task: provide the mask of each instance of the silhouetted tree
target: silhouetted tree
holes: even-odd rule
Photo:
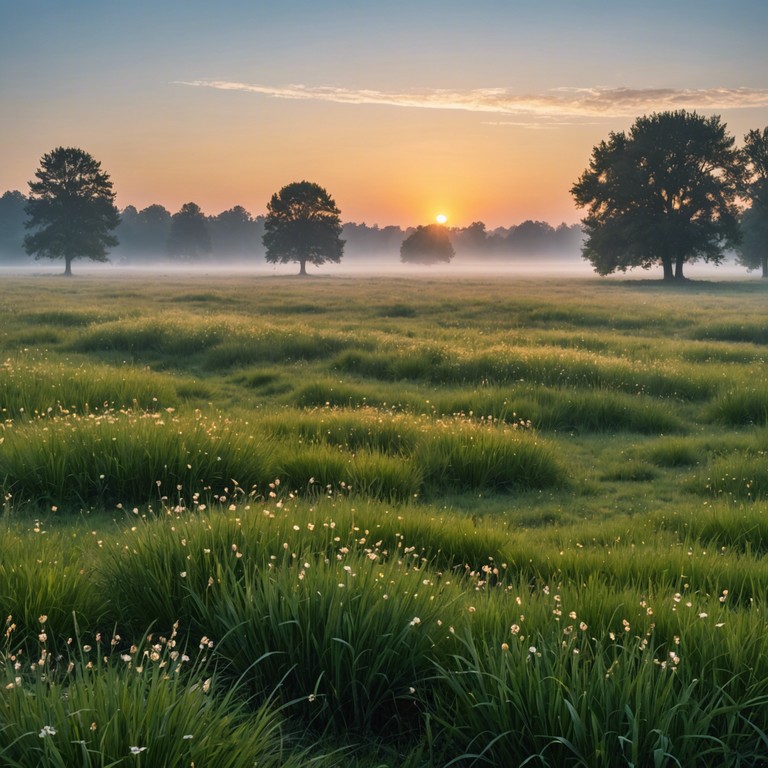
[[[306,181],[290,183],[273,196],[268,204],[263,243],[266,249],[266,260],[271,263],[282,263],[297,262],[301,265],[299,274],[306,275],[306,262],[319,266],[327,262],[339,262],[343,254],[344,242],[340,237],[341,231],[340,212],[335,202],[325,189],[317,184]]]
[[[505,240],[505,246],[511,253],[529,256],[559,256],[566,255],[571,252],[578,252],[582,244],[583,235],[580,225],[569,226],[563,223],[556,228],[546,222],[540,221],[526,220],[520,224],[510,228]]]
[[[80,149],[59,147],[44,155],[35,174],[37,181],[29,181],[30,195],[25,209],[29,218],[24,226],[35,231],[24,238],[24,247],[27,253],[38,258],[65,259],[65,276],[71,276],[71,262],[77,258],[88,258],[95,261],[107,261],[107,248],[117,246],[118,240],[110,233],[119,225],[120,217],[114,202],[115,196],[110,178],[92,156]]]
[[[123,259],[136,260],[148,260],[166,256],[171,226],[171,213],[161,205],[153,204],[139,211],[133,206],[128,206],[121,212],[121,223],[117,231],[120,242],[119,254]]]
[[[768,217],[763,210],[754,203],[742,213],[741,224],[742,240],[737,249],[736,262],[750,271],[760,269],[762,278],[768,278]]]
[[[171,217],[171,224],[168,242],[168,253],[172,256],[187,258],[198,258],[204,254],[210,253],[212,249],[210,237],[207,226],[206,218],[197,204],[192,202],[184,204],[178,212]]]
[[[471,256],[478,256],[487,254],[493,242],[486,229],[486,225],[481,221],[474,221],[468,227],[454,229],[451,234],[452,243],[458,251],[460,255],[465,253]]]
[[[571,252],[579,252],[582,248],[584,237],[584,233],[581,224],[568,225],[563,222],[554,229],[554,236],[557,252],[561,254],[568,254]]]
[[[768,208],[767,190],[764,183],[768,180],[768,127],[758,130],[751,130],[745,136],[745,145],[743,151],[747,167],[746,180],[747,191],[751,198],[758,200],[764,207]]]
[[[509,250],[527,255],[539,254],[553,250],[555,243],[555,230],[550,224],[540,221],[527,220],[512,228],[507,238],[506,243]]]
[[[651,114],[637,119],[628,133],[615,133],[593,149],[590,165],[571,190],[578,207],[588,207],[588,214],[583,220],[587,238],[581,253],[601,275],[636,267],[648,268],[661,263],[665,280],[683,279],[683,264],[700,259],[718,264],[724,257],[724,248],[736,246],[740,237],[736,201],[742,170],[739,154],[718,115],[708,118],[682,111]]]
[[[399,248],[404,236],[404,232],[400,227],[391,225],[383,227],[376,225],[359,224],[351,222],[343,223],[342,233],[345,243],[345,258],[356,256],[363,258],[374,258],[384,256],[395,255],[399,252]]]
[[[127,252],[134,250],[134,243],[138,236],[138,211],[134,205],[129,205],[120,211],[120,222],[117,228],[116,233],[119,238],[120,242],[118,250],[121,256]]]
[[[744,155],[745,165],[745,195],[750,201],[750,206],[744,213],[742,219],[742,230],[744,241],[739,251],[738,261],[749,269],[762,268],[762,278],[768,278],[768,126],[762,130],[750,130],[745,137]]]
[[[18,261],[25,255],[23,246],[25,227],[24,227],[26,199],[20,191],[7,191],[0,198],[0,257],[8,261]]]
[[[209,219],[209,227],[214,252],[218,255],[233,257],[251,256],[260,249],[259,224],[244,207],[237,205]]]
[[[418,226],[403,242],[400,250],[402,262],[413,263],[431,264],[437,262],[450,262],[454,255],[454,249],[451,243],[448,229],[444,226],[439,224],[431,224],[426,226]]]

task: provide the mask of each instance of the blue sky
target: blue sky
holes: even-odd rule
[[[213,214],[239,203],[260,214],[273,191],[303,177],[322,184],[335,196],[347,220],[409,225],[431,220],[439,209],[458,225],[481,219],[491,226],[512,224],[528,218],[575,222],[579,216],[567,190],[587,163],[592,147],[612,130],[625,130],[637,115],[675,107],[720,114],[739,141],[747,129],[768,125],[768,2],[577,2],[353,2],[67,2],[0,0],[0,189],[25,189],[43,153],[59,145],[79,146],[92,153],[112,176],[120,205],[160,203],[173,210],[192,200]]]

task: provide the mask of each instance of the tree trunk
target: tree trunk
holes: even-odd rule
[[[675,280],[684,280],[685,278],[683,273],[684,257],[677,257],[675,265]]]
[[[301,259],[303,260],[300,260],[300,270],[299,275],[304,276],[308,275],[307,274],[306,269],[306,260]]]
[[[674,279],[672,264],[669,259],[665,259],[662,261],[663,269],[663,279],[666,281]]]
[[[71,277],[72,275],[71,265],[72,259],[69,257],[65,257],[65,269],[64,276]]]
[[[768,278],[768,253],[762,256],[761,264],[762,266],[762,278]]]

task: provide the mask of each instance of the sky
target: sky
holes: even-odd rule
[[[613,131],[627,130],[637,116],[678,108],[721,116],[740,145],[747,130],[768,125],[768,3],[763,0],[610,0],[407,0],[216,0],[132,0],[0,0],[0,191],[18,189],[25,193],[43,154],[58,146],[77,146],[93,155],[112,178],[119,208],[159,203],[175,213],[185,202],[195,202],[210,216],[239,204],[255,215],[264,214],[271,195],[290,182],[306,180],[321,184],[337,202],[344,221],[405,227],[430,223],[442,213],[454,227],[482,220],[489,229],[530,219],[573,224],[584,214],[575,207],[569,189],[588,165],[592,148]]]

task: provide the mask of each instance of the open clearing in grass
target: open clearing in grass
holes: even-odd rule
[[[763,384],[764,342],[760,324],[768,289],[760,281],[666,286],[648,281],[567,281],[238,278],[168,278],[110,284],[100,278],[8,278],[0,309],[0,475],[4,504],[0,542],[0,604],[6,620],[0,701],[0,762],[22,766],[189,765],[383,766],[479,766],[762,765],[768,740],[768,564],[767,392]]]

